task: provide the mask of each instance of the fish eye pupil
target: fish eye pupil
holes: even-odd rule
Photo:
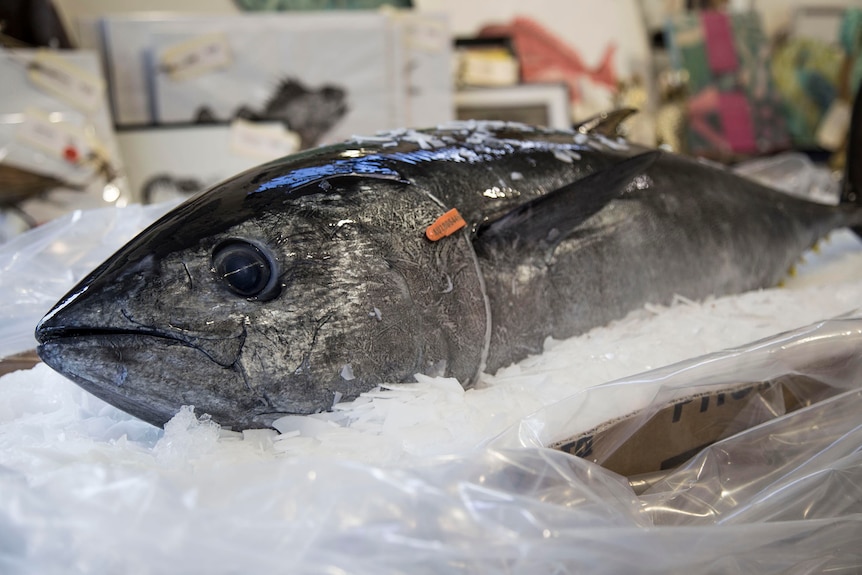
[[[234,290],[242,295],[255,295],[258,287],[265,283],[269,272],[265,268],[265,263],[254,257],[248,257],[253,254],[235,252],[228,254],[221,260],[222,264],[219,271],[222,276]]]
[[[248,298],[262,298],[267,295],[273,295],[267,293],[273,287],[274,273],[272,261],[258,246],[242,240],[230,240],[218,245],[213,252],[213,268],[218,277],[224,282],[231,291],[237,295]]]

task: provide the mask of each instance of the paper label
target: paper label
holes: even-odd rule
[[[56,52],[47,50],[39,50],[28,66],[28,77],[32,83],[48,93],[84,111],[91,112],[97,109],[103,101],[104,83],[101,78],[71,63],[61,55]]]
[[[199,36],[187,41],[176,44],[164,50],[159,59],[159,69],[165,73],[174,80],[186,80],[229,67],[232,62],[232,54],[227,37],[222,33],[217,33]]]
[[[72,164],[79,164],[89,157],[92,147],[83,131],[79,127],[63,122],[54,122],[48,114],[40,110],[31,108],[26,110],[24,114],[24,120],[18,127],[16,131],[16,137],[19,141],[43,152]]]
[[[446,23],[438,19],[419,16],[414,15],[405,20],[404,32],[408,49],[416,51],[431,53],[439,53],[448,49],[452,40]]]
[[[231,123],[230,138],[231,151],[239,155],[264,160],[270,160],[285,156],[297,151],[300,146],[300,139],[299,135],[284,128],[282,124],[273,123],[263,124],[257,124],[241,119],[237,119]]]
[[[477,86],[508,86],[517,84],[518,80],[519,69],[517,61],[508,54],[502,51],[467,50],[459,56],[459,80],[466,85]]]

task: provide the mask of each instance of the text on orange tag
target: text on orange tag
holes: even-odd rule
[[[452,208],[440,217],[432,224],[427,228],[425,234],[428,239],[432,241],[437,241],[456,232],[466,226],[466,222],[456,208]]]

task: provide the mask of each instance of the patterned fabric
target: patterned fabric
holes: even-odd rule
[[[671,21],[666,31],[674,65],[688,73],[689,96],[686,114],[688,151],[692,154],[724,158],[740,155],[762,154],[790,147],[790,141],[780,96],[773,86],[769,68],[769,53],[758,15],[753,12],[732,14],[716,11],[680,15]]]
[[[816,137],[817,129],[839,92],[839,83],[844,57],[843,51],[837,46],[806,38],[795,38],[778,45],[772,56],[772,66],[773,80],[785,103],[785,115],[794,146],[798,148],[807,149],[816,147]]]

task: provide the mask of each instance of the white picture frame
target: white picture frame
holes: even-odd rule
[[[509,87],[469,88],[460,90],[455,94],[456,116],[459,120],[504,120],[544,126],[556,129],[569,129],[572,125],[569,95],[566,85],[561,83],[551,84],[521,84]]]

